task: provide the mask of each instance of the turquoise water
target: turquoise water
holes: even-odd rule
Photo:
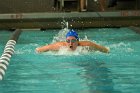
[[[0,93],[139,93],[140,91],[140,62],[139,64],[140,58],[140,35],[131,30],[127,28],[114,29],[112,28],[104,28],[100,29],[90,29],[78,30],[79,35],[82,40],[86,36],[88,40],[94,41],[99,44],[109,47],[111,51],[108,55],[100,52],[90,52],[86,51],[73,53],[68,53],[64,51],[60,53],[49,52],[38,54],[34,51],[35,48],[43,45],[51,43],[54,37],[54,36],[58,34],[59,30],[35,31],[24,31],[20,36],[18,42],[15,47],[15,53],[12,57],[4,78],[0,83]],[[0,47],[3,48],[5,43],[9,39],[8,37],[12,32],[0,32],[0,37],[5,39],[0,39],[0,43],[1,43]],[[0,52],[1,54],[3,50],[1,48]]]

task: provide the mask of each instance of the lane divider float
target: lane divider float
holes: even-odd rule
[[[21,32],[21,30],[19,29],[17,29],[12,36],[8,42],[6,43],[3,53],[0,58],[0,80],[2,80],[4,76],[10,61],[10,59],[14,53],[14,49],[16,44],[16,42],[18,39]]]

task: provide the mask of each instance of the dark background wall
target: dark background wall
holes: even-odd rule
[[[52,11],[53,11],[53,7],[52,9],[53,4],[53,0],[0,0],[0,13],[19,13],[23,12],[21,13],[36,12],[44,12],[49,11],[47,12]]]
[[[108,7],[109,1],[111,0],[97,0],[97,2],[96,2],[93,0],[88,0],[88,11],[96,11],[94,12],[99,11],[111,11],[126,10],[139,10],[140,8],[140,0],[117,0],[117,5],[113,7]]]
[[[0,14],[7,13],[25,13],[42,12],[61,12],[58,10],[54,10],[53,5],[54,7],[54,0],[0,0]],[[97,0],[97,2],[94,1],[96,0],[88,0],[87,12],[88,11],[92,12],[103,11],[110,11],[127,10],[139,10],[140,8],[140,0],[116,0],[118,1],[116,6],[108,8],[108,4],[109,0]],[[79,11],[77,7],[80,7],[79,4],[75,4],[77,5],[76,9],[75,9],[71,8],[71,9],[66,9],[71,11],[75,10],[74,11],[76,10]],[[72,7],[72,5],[70,5],[74,3],[70,3],[71,4],[66,4],[70,6],[65,7],[68,8]],[[81,1],[79,0],[78,1],[77,3]],[[73,9],[74,10],[70,10],[72,9]]]

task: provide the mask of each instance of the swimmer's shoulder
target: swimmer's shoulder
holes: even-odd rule
[[[94,43],[90,41],[79,41],[78,44],[80,46],[88,46]]]

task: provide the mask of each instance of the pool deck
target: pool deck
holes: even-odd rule
[[[9,14],[0,14],[0,29],[17,29],[15,28],[23,29],[36,28],[49,29],[62,28],[62,26],[61,22],[66,21],[69,23],[69,28],[80,28],[97,27],[123,27],[136,26],[140,26],[140,11],[120,11],[116,12],[75,12],[51,13],[27,13]]]

